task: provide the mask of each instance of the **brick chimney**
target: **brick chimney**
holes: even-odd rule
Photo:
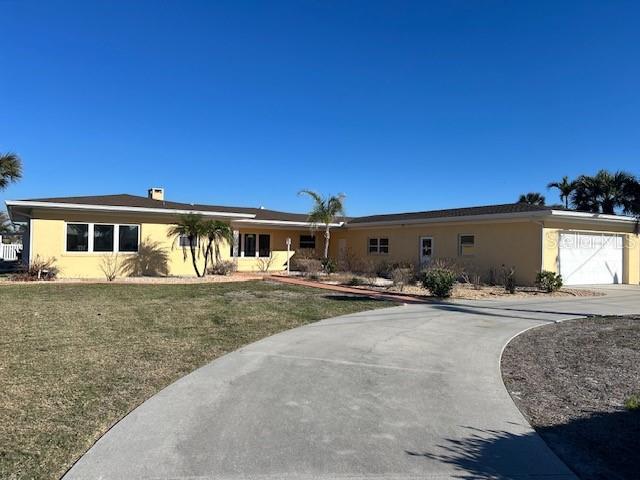
[[[163,201],[164,199],[164,188],[153,187],[148,189],[148,198],[155,200]]]

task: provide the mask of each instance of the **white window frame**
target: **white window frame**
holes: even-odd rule
[[[475,255],[476,241],[476,234],[472,233],[462,233],[458,235],[458,256],[460,256],[471,257]],[[473,237],[474,241],[473,245],[474,251],[474,253],[470,254],[465,254],[463,253],[462,242],[462,237],[464,237],[465,236],[469,236]]]
[[[388,255],[390,251],[390,241],[389,237],[368,237],[366,246],[368,255]],[[383,239],[387,240],[387,252],[381,252],[381,248],[380,241]],[[374,253],[370,249],[370,244],[371,240],[376,240],[376,250]]]
[[[65,254],[76,255],[85,255],[89,254],[96,255],[106,255],[116,253],[125,255],[130,254],[135,254],[139,253],[141,230],[141,224],[129,224],[101,222],[65,221],[65,227],[63,233],[63,251]],[[69,224],[88,225],[88,247],[87,251],[71,251],[67,250],[67,233]],[[95,225],[112,225],[114,228],[113,251],[94,252],[94,229]],[[121,252],[119,248],[119,230],[120,226],[126,226],[137,227],[137,236],[138,250],[134,252]]]

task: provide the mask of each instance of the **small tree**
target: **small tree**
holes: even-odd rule
[[[341,194],[324,198],[316,192],[309,190],[301,190],[298,195],[307,195],[313,199],[314,204],[308,216],[308,221],[312,224],[312,228],[316,229],[320,226],[324,227],[324,259],[328,259],[330,235],[330,224],[335,223],[337,216],[344,216],[344,201],[345,195]]]
[[[187,214],[179,216],[178,223],[172,226],[168,232],[168,236],[178,240],[183,237],[188,239],[188,246],[192,261],[193,266],[197,276],[200,277],[204,275],[205,271],[201,274],[197,264],[197,260],[200,255],[199,243],[204,234],[204,223],[201,215],[195,214]],[[183,254],[186,261],[187,253],[183,245]]]
[[[205,255],[204,274],[206,274],[209,260],[211,257],[211,263],[214,264],[214,254],[215,256],[215,263],[220,262],[220,250],[219,245],[222,240],[230,243],[234,242],[233,231],[229,224],[218,220],[206,220],[201,223],[203,237],[207,238],[207,243],[204,254]]]
[[[10,153],[0,154],[0,190],[4,190],[11,183],[17,182],[22,176],[22,163],[20,158],[17,154],[9,152]]]

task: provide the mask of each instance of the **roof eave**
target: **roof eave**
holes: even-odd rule
[[[540,218],[550,214],[552,210],[541,210],[538,211],[493,214],[471,215],[444,217],[423,218],[419,219],[406,219],[396,220],[349,223],[345,224],[349,228],[363,228],[381,226],[421,225],[421,224],[444,223],[466,222],[479,221],[503,220],[536,218]]]
[[[255,214],[242,213],[238,212],[231,212],[209,211],[193,209],[179,209],[157,208],[143,207],[121,206],[97,205],[31,201],[12,200],[5,201],[8,210],[18,207],[56,209],[78,211],[120,212],[127,213],[141,213],[179,215],[182,214],[199,214],[204,216],[234,218],[254,218]]]

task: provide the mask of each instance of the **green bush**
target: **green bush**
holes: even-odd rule
[[[330,258],[326,258],[321,261],[323,270],[327,273],[333,273],[337,270],[337,266],[335,261],[334,260]]]
[[[347,283],[347,285],[352,286],[361,286],[366,284],[365,280],[362,279],[362,278],[355,276],[353,276]]]
[[[548,293],[558,291],[562,287],[563,283],[561,275],[554,272],[544,270],[537,274],[535,284],[541,289]]]
[[[439,268],[437,267],[428,269],[423,273],[422,280],[423,286],[430,291],[433,296],[446,298],[450,296],[454,285],[456,281],[456,273],[450,269],[446,268]]]
[[[627,410],[632,411],[639,411],[640,409],[640,395],[636,394],[634,394],[625,400],[624,405]]]

